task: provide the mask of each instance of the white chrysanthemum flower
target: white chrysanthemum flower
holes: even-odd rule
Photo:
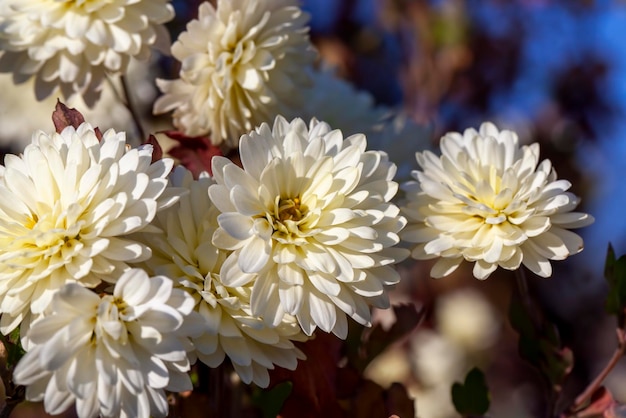
[[[213,236],[213,243],[218,247],[234,251],[225,261],[220,272],[222,282],[228,286],[242,286],[253,281],[251,300],[252,313],[276,325],[282,320],[284,313],[295,315],[305,333],[310,336],[317,326],[344,339],[347,332],[346,314],[361,324],[370,325],[370,305],[388,308],[389,302],[384,286],[396,283],[400,278],[392,265],[405,257],[408,251],[394,247],[399,241],[398,233],[406,222],[395,205],[389,202],[397,192],[397,184],[392,181],[396,168],[381,151],[366,151],[366,137],[359,134],[344,139],[339,130],[331,130],[327,124],[313,120],[308,128],[300,118],[289,122],[279,116],[271,129],[266,123],[241,138],[240,152],[243,169],[223,157],[214,157],[212,167],[217,184],[209,187],[209,196],[221,213],[218,217],[220,227]]]
[[[157,80],[158,87],[166,94],[155,102],[154,113],[162,113],[173,110],[174,125],[190,137],[211,134],[211,141],[216,145],[224,142],[231,147],[236,147],[240,137],[262,123],[272,121],[277,114],[295,115],[294,111],[303,99],[301,92],[310,80],[306,69],[316,57],[308,37],[307,16],[299,7],[297,0],[219,0],[216,8],[206,2],[200,6],[198,19],[191,21],[172,47],[172,53],[182,64],[180,78],[172,81]]]
[[[91,107],[99,97],[99,89],[107,74],[124,73],[132,56],[143,60],[148,57],[151,45],[167,51],[170,42],[168,33],[162,24],[174,18],[174,11],[168,0],[11,0],[0,12],[0,50],[5,51],[0,60],[0,72],[13,72],[15,83],[21,83],[34,76],[36,97],[40,100],[50,96],[58,86],[65,98],[79,93]]]
[[[410,223],[401,235],[405,241],[417,243],[412,252],[413,257],[419,259],[440,258],[431,271],[432,276],[438,278],[451,274],[464,259],[474,263],[473,273],[476,278],[485,279],[499,266],[513,271],[523,264],[538,276],[547,277],[552,274],[550,260],[561,260],[582,250],[583,242],[579,236],[567,229],[586,226],[593,222],[593,217],[585,213],[571,212],[579,203],[578,197],[566,191],[572,186],[567,180],[558,180],[550,161],[546,159],[539,164],[539,144],[520,147],[516,133],[507,130],[499,131],[492,123],[483,123],[478,131],[469,128],[462,134],[449,132],[441,140],[442,157],[438,157],[428,151],[415,154],[422,170],[411,173],[417,181],[405,184],[408,203],[403,211]]]
[[[99,141],[93,128],[84,122],[78,129],[67,127],[59,134],[34,133],[31,144],[26,147],[22,156],[6,155],[5,166],[0,166],[0,314],[0,331],[6,335],[24,320],[27,328],[32,314],[36,316],[44,312],[55,292],[68,282],[77,282],[87,287],[94,287],[102,281],[114,282],[121,273],[129,268],[126,263],[139,261],[150,256],[149,247],[124,237],[148,226],[158,210],[173,203],[177,197],[172,191],[164,192],[173,161],[166,158],[152,163],[152,146],[146,145],[136,149],[127,149],[124,133],[108,130]]]
[[[162,276],[150,277],[142,270],[133,268],[122,275],[116,285],[112,295],[101,296],[75,283],[70,283],[56,293],[46,316],[35,322],[29,332],[33,346],[19,362],[14,373],[15,383],[27,386],[26,399],[33,401],[43,401],[47,412],[56,415],[76,404],[76,411],[79,417],[132,417],[167,416],[168,406],[165,390],[177,392],[191,390],[192,386],[188,373],[189,363],[186,350],[189,336],[185,334],[184,320],[193,310],[193,299],[185,292],[174,288],[171,280]]]
[[[218,249],[210,242],[217,227],[218,212],[209,199],[208,189],[214,182],[210,177],[204,177],[194,182],[191,172],[179,166],[170,177],[173,185],[189,191],[177,204],[158,214],[152,225],[162,228],[162,233],[142,233],[144,241],[153,247],[153,256],[146,264],[151,271],[170,277],[195,299],[195,308],[205,320],[206,331],[193,339],[198,358],[211,367],[218,367],[228,355],[236,371],[246,384],[253,382],[262,387],[267,387],[269,383],[268,369],[274,369],[274,364],[294,371],[298,359],[304,359],[303,353],[295,347],[292,341],[302,341],[306,339],[294,317],[286,315],[281,323],[271,329],[259,318],[252,315],[250,305],[251,285],[236,287],[225,286],[220,280],[219,271],[228,253]]]

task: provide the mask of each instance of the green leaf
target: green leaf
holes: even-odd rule
[[[457,412],[464,416],[471,415],[484,415],[488,411],[490,404],[490,395],[483,372],[477,368],[473,368],[467,375],[463,384],[457,382],[453,384],[451,391],[453,403]]]
[[[260,390],[254,394],[254,404],[258,406],[262,410],[263,418],[274,418],[279,415],[286,400],[292,392],[293,384],[289,380],[278,384],[269,390]]]
[[[604,274],[609,286],[609,289],[605,305],[607,312],[617,316],[620,329],[624,325],[625,317],[624,311],[626,306],[626,255],[622,255],[619,259],[616,259],[615,252],[609,243],[605,265]]]
[[[19,327],[14,330],[7,336],[4,335],[0,335],[0,339],[4,345],[7,352],[7,366],[11,368],[15,367],[19,361],[24,355],[25,351],[22,347],[20,341],[20,331]]]

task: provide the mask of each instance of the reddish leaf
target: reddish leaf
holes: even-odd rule
[[[152,163],[153,163],[163,158],[163,151],[157,139],[152,133],[149,137],[142,145],[148,144],[152,145],[153,149],[152,156]]]
[[[83,115],[80,112],[73,108],[69,108],[58,99],[55,109],[52,115],[52,119],[55,126],[56,132],[59,133],[65,128],[69,126],[76,128],[81,124],[85,122]]]
[[[97,127],[95,127],[94,130],[94,132],[98,140],[101,141],[103,136],[103,135],[99,128]]]
[[[414,417],[414,402],[408,395],[406,389],[400,384],[395,384],[386,390],[377,384],[364,378],[360,372],[345,361],[344,353],[347,342],[337,339],[334,335],[318,332],[313,339],[301,345],[301,349],[307,356],[307,360],[299,363],[295,371],[277,369],[270,372],[273,386],[289,380],[292,384],[292,392],[283,405],[280,416],[286,418],[309,416],[321,416],[325,418],[342,418],[355,417],[369,418],[388,417],[394,414],[404,417]],[[401,312],[405,312],[401,307]]]
[[[349,397],[350,403],[350,416],[354,416],[364,418],[373,418],[389,416],[390,415],[386,410],[384,391],[382,387],[374,382],[369,380],[361,380],[358,385],[354,387],[355,390],[353,396]]]
[[[390,416],[390,418],[394,416],[399,417],[415,417],[415,402],[409,395],[406,388],[401,383],[394,382],[385,392],[385,402],[388,414],[395,414]]]
[[[292,371],[277,368],[271,372],[271,380],[274,385],[284,381],[291,381],[293,385],[292,393],[286,401],[281,412],[281,418],[303,417],[303,411],[307,411],[308,416],[323,416],[327,418],[343,418],[347,416],[339,404],[337,394],[337,377],[342,341],[331,334],[318,332],[313,339],[299,346],[307,357],[307,361],[300,361],[296,370]]]
[[[55,109],[52,115],[52,119],[57,133],[59,133],[68,126],[74,127],[75,129],[85,122],[83,115],[74,108],[69,108],[58,99]],[[99,141],[102,141],[102,133],[97,126],[94,131]]]
[[[588,405],[582,409],[573,414],[574,417],[579,418],[599,418],[611,416],[610,414],[614,409],[617,404],[613,398],[611,393],[603,387],[599,387],[593,394]]]
[[[213,156],[218,156],[223,155],[220,149],[212,144],[208,137],[189,137],[178,131],[167,131],[163,133],[173,139],[178,141],[178,145],[169,150],[169,154],[173,157],[178,159],[183,165],[193,173],[193,175],[197,178],[201,172],[206,171],[212,174],[211,167],[211,160]]]

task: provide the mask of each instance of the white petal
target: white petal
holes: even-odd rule
[[[464,259],[460,257],[454,258],[441,257],[435,264],[432,268],[430,273],[433,278],[441,278],[446,276],[450,274],[456,270],[463,260]]]
[[[239,257],[238,264],[241,270],[246,273],[257,273],[265,266],[270,258],[271,244],[265,240],[257,237],[253,237],[246,243],[239,252]]]

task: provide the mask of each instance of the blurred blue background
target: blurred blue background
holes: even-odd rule
[[[312,37],[321,45],[322,56],[329,44],[341,49],[343,57],[337,64],[356,85],[371,92],[379,103],[406,107],[417,120],[435,125],[434,142],[441,133],[479,125],[482,121],[491,120],[501,126],[515,129],[526,142],[542,142],[542,156],[552,160],[560,176],[573,182],[572,191],[583,197],[582,208],[596,216],[596,223],[582,232],[587,241],[586,250],[576,258],[599,275],[602,271],[602,263],[608,242],[612,242],[618,253],[626,252],[626,218],[623,214],[626,201],[626,64],[626,8],[623,2],[606,1],[490,0],[383,1],[371,0],[304,0],[303,5],[311,14]],[[332,51],[328,54],[334,59],[338,54]]]

